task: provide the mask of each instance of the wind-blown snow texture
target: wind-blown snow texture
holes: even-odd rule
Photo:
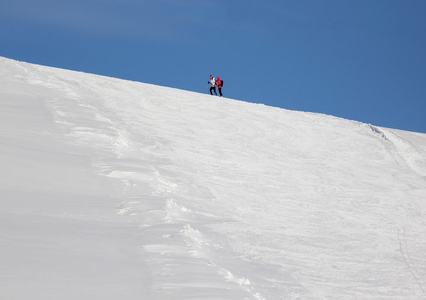
[[[0,299],[332,299],[426,299],[426,135],[383,128],[324,115],[286,110],[163,87],[28,64],[0,57]]]

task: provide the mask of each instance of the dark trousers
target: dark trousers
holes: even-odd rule
[[[218,86],[218,90],[221,98],[223,95],[221,89],[223,88],[219,87]]]
[[[217,87],[214,86],[210,87],[210,94],[213,95],[212,90],[214,91],[215,95],[217,95],[216,88]]]

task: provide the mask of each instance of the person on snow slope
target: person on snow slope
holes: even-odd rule
[[[220,96],[221,97],[223,97],[222,91],[220,90],[222,90],[223,82],[220,78],[219,76],[217,79],[216,85],[217,85]]]
[[[217,97],[216,86],[216,82],[215,78],[211,75],[210,74],[210,79],[208,83],[210,84],[210,94],[213,95],[212,91],[214,91],[214,92]]]

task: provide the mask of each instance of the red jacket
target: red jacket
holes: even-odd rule
[[[221,82],[220,77],[218,77],[217,80],[216,85],[217,83],[218,88],[222,88],[222,80]]]

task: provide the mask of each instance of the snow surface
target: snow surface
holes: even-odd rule
[[[292,111],[163,87],[29,64],[0,57],[0,299],[177,299],[426,299],[426,135],[378,127],[325,115]]]

